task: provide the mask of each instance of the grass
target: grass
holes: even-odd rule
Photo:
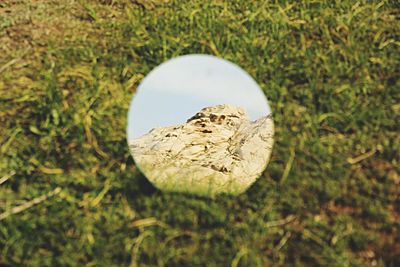
[[[98,1],[10,0],[0,2],[0,182],[0,213],[4,217],[0,222],[0,266],[315,266],[400,266],[400,134],[400,81],[399,4],[395,1],[292,1],[180,1],[106,0]],[[162,193],[155,189],[138,173],[129,154],[125,133],[127,109],[139,82],[152,68],[172,57],[190,53],[208,53],[225,58],[241,66],[258,81],[270,102],[276,126],[276,140],[271,161],[264,175],[245,193],[237,197],[221,196],[214,200],[173,193]]]

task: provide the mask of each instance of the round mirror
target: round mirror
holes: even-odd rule
[[[128,127],[127,132],[129,149],[139,170],[160,190],[184,192],[208,196],[224,193],[236,195],[246,190],[265,170],[272,150],[274,129],[272,115],[265,95],[249,74],[231,62],[210,55],[187,55],[172,59],[158,66],[145,77],[139,86],[130,106],[128,117]]]

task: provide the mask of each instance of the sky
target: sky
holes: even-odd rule
[[[219,104],[230,104],[246,109],[252,121],[271,113],[266,97],[254,79],[238,66],[228,61],[210,55],[188,55],[175,58],[163,63],[151,71],[141,82],[131,102],[128,115],[128,140],[139,137],[154,128],[182,124],[202,108]]]

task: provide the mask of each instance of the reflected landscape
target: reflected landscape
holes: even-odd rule
[[[232,63],[215,57],[203,55],[188,55],[171,60],[154,69],[142,82],[131,104],[128,121],[128,142],[131,153],[139,169],[159,189],[168,191],[187,192],[207,196],[213,196],[223,193],[236,195],[246,190],[262,173],[266,167],[272,150],[274,130],[272,116],[265,96],[254,80],[244,71]]]

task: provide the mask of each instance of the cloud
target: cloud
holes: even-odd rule
[[[128,138],[137,137],[156,127],[175,125],[185,122],[187,118],[204,107],[220,104],[230,104],[246,109],[251,119],[255,120],[270,113],[270,109],[266,98],[254,79],[239,67],[228,61],[207,55],[187,55],[170,60],[157,67],[147,75],[140,85],[129,110]]]
[[[266,99],[263,93],[253,78],[240,68],[228,61],[211,56],[203,55],[190,55],[173,59],[162,64],[151,72],[143,81],[139,87],[139,92],[149,90],[153,91],[170,92],[175,94],[179,93],[210,100],[216,100],[222,103],[229,103],[244,107],[253,113],[258,113],[264,115],[271,113]]]

